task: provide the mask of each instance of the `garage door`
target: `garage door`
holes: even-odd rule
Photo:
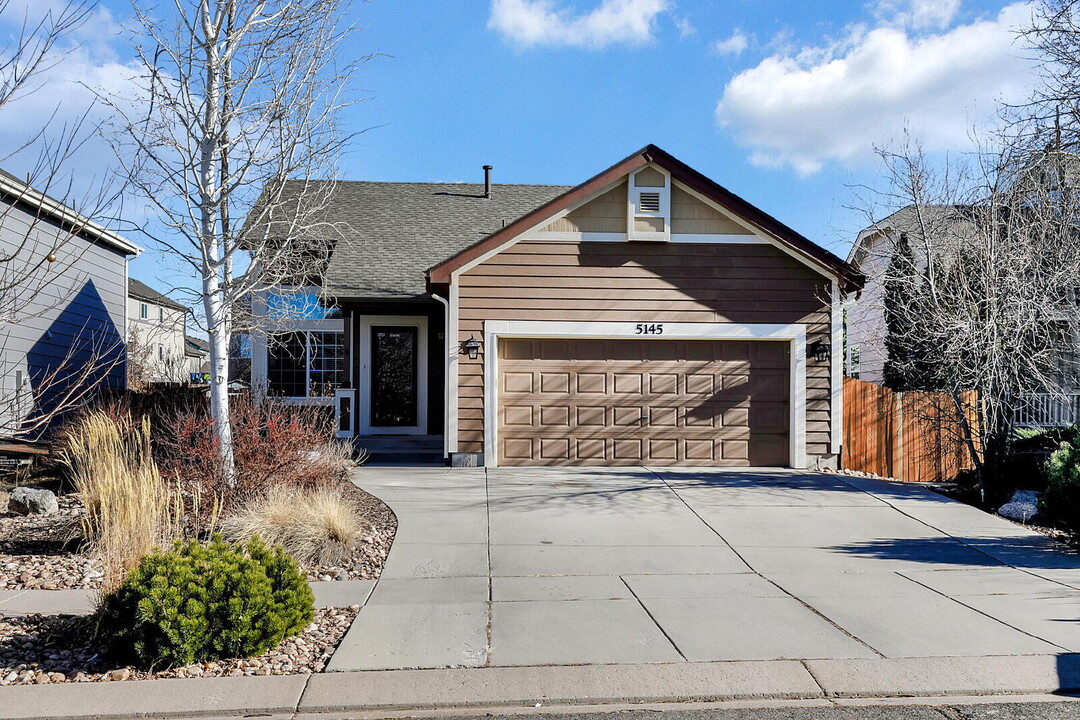
[[[501,465],[625,465],[784,466],[789,464],[789,342],[770,341],[504,339],[499,340],[498,446]]]

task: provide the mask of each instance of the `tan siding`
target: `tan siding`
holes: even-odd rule
[[[634,174],[634,179],[636,187],[664,187],[666,183],[666,176],[658,170],[652,167],[647,167]]]
[[[671,195],[672,209],[671,230],[672,234],[752,234],[752,230],[738,223],[697,199],[689,193],[677,187],[673,187]]]
[[[580,242],[521,242],[462,275],[459,288],[461,342],[473,335],[482,341],[484,320],[511,320],[663,322],[798,323],[808,324],[808,344],[820,338],[831,342],[828,280],[770,245],[649,243],[643,244]],[[461,386],[459,390],[459,451],[483,453],[483,347],[476,362],[460,357]],[[807,453],[812,456],[830,453],[830,367],[809,359],[807,366]]]
[[[546,226],[540,232],[606,232],[625,233],[628,208],[628,184],[624,181],[619,185]]]
[[[634,228],[635,232],[664,232],[664,228],[665,222],[663,217],[638,217],[634,219]]]

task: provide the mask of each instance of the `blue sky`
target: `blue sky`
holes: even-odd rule
[[[935,155],[969,152],[971,129],[992,127],[998,100],[1021,101],[1035,77],[1014,32],[1030,11],[1024,4],[985,0],[870,0],[866,2],[786,0],[372,0],[354,5],[356,55],[375,53],[354,81],[361,101],[344,118],[347,128],[364,131],[341,163],[343,179],[480,182],[482,164],[493,164],[495,182],[574,184],[648,143],[655,143],[819,243],[843,255],[866,218],[856,186],[876,184],[880,169],[872,148],[898,142],[906,126]],[[30,130],[48,104],[63,96],[70,114],[83,98],[72,80],[117,83],[131,57],[118,30],[130,6],[126,0],[107,0],[84,37],[90,40],[50,82],[53,89],[24,112],[0,118],[0,143]],[[149,252],[132,264],[132,275],[162,289],[184,283],[156,252]],[[93,161],[108,164],[108,149],[90,144],[84,151]]]

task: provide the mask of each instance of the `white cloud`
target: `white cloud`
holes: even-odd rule
[[[777,53],[735,76],[727,85],[715,111],[720,124],[730,129],[738,142],[752,150],[751,161],[766,166],[790,165],[803,175],[817,171],[827,160],[855,163],[868,158],[874,146],[896,138],[906,127],[919,137],[928,151],[969,147],[971,127],[988,127],[1000,101],[1016,102],[1024,99],[1033,81],[1032,65],[1015,42],[1015,30],[1029,17],[1030,7],[1024,2],[1004,7],[997,17],[974,22],[937,33],[922,34],[892,26],[852,29],[848,37],[829,46],[805,48],[797,53]]]
[[[960,6],[960,0],[879,0],[872,8],[874,14],[883,24],[920,29],[931,28],[944,29],[952,23]]]
[[[749,39],[745,33],[740,29],[736,29],[728,38],[714,42],[710,48],[713,53],[720,55],[731,55],[738,56],[748,47]]]
[[[642,44],[653,40],[653,27],[657,16],[671,8],[670,0],[604,0],[587,12],[577,11],[564,7],[553,0],[492,0],[488,27],[500,33],[508,39],[524,47],[547,45],[581,47],[598,49],[615,44]]]
[[[121,60],[117,48],[121,26],[106,8],[98,6],[84,24],[62,39],[55,49],[55,56],[45,62],[41,73],[33,78],[14,100],[0,109],[0,149],[0,159],[5,169],[21,177],[30,176],[39,189],[79,206],[92,207],[116,162],[115,155],[107,142],[95,133],[95,128],[112,117],[108,108],[96,99],[95,90],[111,94],[131,94],[131,79],[138,68]],[[18,0],[0,19],[0,32],[17,32],[25,16],[32,28],[43,11],[57,12],[65,4],[52,0]],[[47,153],[56,153],[68,137],[75,137],[79,144],[70,146],[70,154],[51,178],[46,168],[53,163],[41,161]]]
[[[697,35],[697,28],[693,25],[688,16],[683,15],[673,17],[673,21],[680,34],[680,38],[684,39],[690,37]]]

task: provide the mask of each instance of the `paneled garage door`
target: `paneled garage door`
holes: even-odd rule
[[[499,386],[498,431],[499,463],[503,465],[621,465],[784,466],[789,464],[789,342],[774,341],[516,339],[499,339]]]

